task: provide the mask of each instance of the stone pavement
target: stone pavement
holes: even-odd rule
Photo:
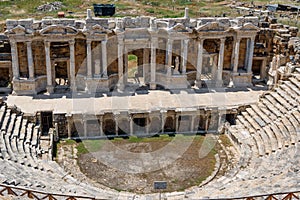
[[[206,93],[195,93],[194,90],[186,91],[181,91],[175,94],[168,91],[151,91],[147,94],[136,94],[131,96],[117,93],[113,93],[112,95],[104,95],[100,97],[77,97],[75,98],[64,96],[57,98],[51,98],[51,95],[47,98],[42,98],[27,96],[13,96],[11,95],[7,97],[7,103],[9,107],[15,105],[27,114],[33,114],[38,111],[47,111],[51,110],[55,113],[78,113],[100,114],[104,112],[134,111],[143,112],[143,111],[175,109],[200,108],[219,107],[226,108],[237,107],[241,105],[248,105],[257,102],[258,98],[265,90],[253,90],[249,89],[246,91],[237,91],[225,92],[224,90],[219,92],[214,91]]]

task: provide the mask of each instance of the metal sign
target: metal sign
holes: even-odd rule
[[[155,181],[154,184],[154,189],[162,189],[160,190],[165,189],[167,188],[167,182],[165,181]]]

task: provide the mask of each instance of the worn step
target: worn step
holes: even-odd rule
[[[287,113],[288,110],[283,106],[271,95],[266,95],[265,98],[268,99],[269,102],[275,107],[283,114]]]
[[[269,118],[261,109],[260,111],[260,109],[256,104],[252,105],[251,106],[251,107],[255,113],[259,116],[260,116],[261,119],[265,121],[264,122],[267,124],[269,124],[273,121],[270,119]]]
[[[287,110],[291,110],[294,106],[290,104],[287,100],[282,97],[277,93],[275,92],[271,92],[270,94],[273,98],[277,100],[277,102],[281,103]]]
[[[262,127],[266,125],[264,121],[263,121],[261,117],[259,117],[255,111],[251,108],[247,108],[246,110],[249,114],[257,123],[260,127]]]
[[[281,96],[282,98],[286,99],[287,103],[288,102],[294,107],[298,106],[299,104],[296,100],[289,95],[286,91],[282,90],[283,89],[279,87],[277,88],[276,89],[277,94]]]

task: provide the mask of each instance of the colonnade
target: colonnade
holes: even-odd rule
[[[203,133],[214,132],[218,131],[218,128],[224,121],[221,120],[225,118],[226,112],[221,111],[219,112],[210,112],[199,114],[201,113],[197,111],[186,114],[179,114],[169,115],[166,110],[159,113],[153,114],[147,114],[143,117],[145,120],[145,127],[144,125],[141,132],[136,130],[139,125],[135,124],[134,119],[141,118],[131,114],[127,116],[120,115],[114,114],[110,117],[103,115],[88,117],[90,116],[75,116],[69,115],[67,118],[67,130],[69,139],[74,136],[74,126],[77,132],[83,131],[78,135],[81,137],[104,137],[109,135],[112,136],[123,136],[124,134],[128,136],[139,135],[161,134],[166,133],[166,134],[179,133],[197,133],[201,132]],[[107,135],[105,127],[108,119],[113,122],[114,129],[112,133]],[[98,135],[93,135],[94,130],[90,130],[88,123],[91,121],[96,124],[97,129],[96,134]],[[167,118],[171,118],[173,125],[170,127],[175,130],[169,131],[167,125]],[[184,124],[184,120],[181,119],[186,117],[187,124]],[[155,124],[155,127],[152,126],[153,120]],[[125,131],[120,133],[120,130]]]
[[[86,43],[86,55],[87,53],[86,62],[86,79],[99,78],[107,79],[108,76],[107,71],[107,37],[104,39],[98,40],[90,38],[87,38]],[[247,43],[245,63],[244,65],[247,73],[251,73],[255,38],[254,36],[249,37],[243,36],[236,36],[234,40],[232,56],[232,72],[237,74],[238,70],[240,51],[240,43],[243,38],[247,38]],[[181,69],[181,75],[185,75],[186,71],[188,55],[188,46],[190,38],[177,38],[167,37],[165,64],[168,68],[172,66],[172,56],[174,39],[181,40],[181,46],[180,50],[181,58],[180,71]],[[126,76],[126,70],[124,73],[124,60],[127,60],[126,56],[124,40],[124,34],[117,34],[118,68],[119,88],[124,88]],[[148,45],[150,48],[150,89],[156,89],[156,60],[158,44],[158,36],[155,34],[150,32],[151,36]],[[51,42],[58,42],[63,40],[52,40],[44,39],[45,51],[46,68],[47,82],[47,89],[51,94],[53,91],[53,74],[50,51]],[[196,75],[196,81],[200,83],[203,65],[204,43],[205,39],[213,39],[208,37],[203,37],[197,40],[197,57],[196,66],[197,70]],[[76,91],[75,70],[75,38],[68,40],[70,52],[70,82],[72,91]],[[226,37],[213,38],[220,40],[216,77],[215,81],[218,83],[222,83],[222,78],[225,44]],[[11,40],[12,69],[14,78],[19,79],[20,75],[19,68],[18,51],[17,42]],[[29,80],[33,80],[35,76],[34,71],[34,66],[31,41],[25,41],[27,48],[27,56]],[[98,45],[95,50],[92,50],[92,41],[100,41],[101,45]],[[94,74],[93,71],[93,60],[94,62]]]

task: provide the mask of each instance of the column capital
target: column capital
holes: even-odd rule
[[[226,38],[220,38],[221,43],[225,43]]]
[[[107,44],[107,40],[103,40],[102,39],[101,44]]]
[[[29,47],[30,44],[30,47],[32,43],[31,39],[30,41],[26,41],[26,43]]]
[[[11,48],[16,48],[17,44],[17,41],[13,40],[14,41],[10,41]]]
[[[49,41],[44,41],[44,44],[46,48],[50,48],[50,46],[51,42]]]
[[[69,40],[68,43],[69,41],[69,45],[74,45],[75,44],[75,40]]]
[[[187,45],[189,43],[189,39],[185,39],[183,40],[185,45]]]
[[[167,42],[171,44],[172,44],[174,40],[173,39],[173,38],[168,37],[168,41]]]
[[[243,37],[238,36],[235,38],[236,42],[240,42],[242,38]]]
[[[86,43],[89,45],[91,45],[92,41],[92,39],[86,39]]]
[[[198,44],[199,42],[202,46],[203,45],[205,38],[199,38],[198,40]]]

